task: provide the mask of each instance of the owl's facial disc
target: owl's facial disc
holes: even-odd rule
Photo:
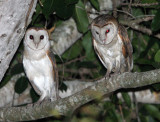
[[[40,42],[44,39],[44,35],[40,35],[40,38],[38,39],[34,39],[34,37],[35,36],[31,35],[29,37],[32,41],[33,39],[33,43],[34,43],[37,50],[38,47]]]
[[[116,35],[117,33],[117,29],[114,24],[110,23],[108,24],[102,28],[101,29],[101,34],[104,35],[100,37],[100,41],[101,40],[103,44],[109,44],[111,41],[112,43],[112,41]]]
[[[48,37],[48,33],[44,30],[35,30],[34,29],[30,30],[30,31],[26,33],[25,40],[26,45],[31,49],[34,50],[40,50],[44,49],[47,44],[48,43],[49,43]]]
[[[115,25],[113,23],[109,23],[107,24],[102,27],[94,25],[93,26],[92,30],[92,34],[95,40],[99,43],[103,45],[108,44],[113,40],[117,33],[117,29]]]

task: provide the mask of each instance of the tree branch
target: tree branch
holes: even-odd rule
[[[128,7],[128,5],[136,7],[148,7],[156,5],[160,5],[159,4],[158,2],[154,3],[144,3],[146,4],[136,3],[131,4],[129,3],[123,3],[120,5],[125,6],[127,5]]]
[[[26,27],[30,22],[34,11],[36,6],[37,0],[27,0],[23,1],[19,0],[8,0],[6,1],[1,1],[4,2],[0,4],[0,19],[1,21],[0,26],[1,30],[0,31],[0,52],[0,82],[3,77],[5,73],[9,66],[10,62],[14,55],[24,35]]]
[[[115,75],[115,76],[108,79],[103,78],[95,82],[95,84],[75,94],[63,99],[57,100],[59,101],[49,102],[45,101],[40,105],[38,105],[27,107],[26,106],[22,107],[2,108],[0,111],[0,121],[22,121],[33,120],[47,117],[54,116],[55,111],[56,111],[61,115],[66,115],[69,113],[67,112],[72,112],[77,108],[82,105],[88,102],[106,94],[108,94],[118,89],[123,88],[134,88],[149,85],[154,83],[158,83],[160,80],[160,69],[158,70],[154,70],[145,72],[137,73],[139,72],[131,73],[124,73],[120,75]]]
[[[160,39],[160,34],[158,34],[154,35],[151,29],[149,29],[141,25],[138,24],[136,24],[144,21],[148,21],[153,19],[153,17],[148,17],[144,18],[131,21],[130,20],[120,21],[119,22],[124,25],[130,27],[135,30],[139,31],[146,34],[151,35],[159,39]]]

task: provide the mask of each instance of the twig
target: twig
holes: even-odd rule
[[[116,0],[112,0],[113,3],[112,7],[113,5],[113,15],[116,19],[117,17],[117,7],[116,2],[117,4]]]
[[[138,24],[136,24],[140,22],[142,22],[142,20],[148,21],[147,20],[149,21],[150,20],[153,18],[147,18],[146,20],[143,18],[141,21],[139,18],[137,21],[138,22],[136,23],[133,22],[137,22],[136,21],[136,20],[131,21],[129,20],[123,21],[119,21],[121,24],[131,27],[131,28],[139,31],[146,34],[151,35],[159,39],[160,39],[160,34],[158,34],[154,35],[152,31],[152,30]]]
[[[116,11],[124,13],[130,16],[135,19],[135,17],[131,14],[128,12],[122,10],[118,10]]]
[[[123,106],[119,105],[120,114],[121,114],[123,122],[126,122],[123,115],[122,107]]]
[[[38,0],[40,4],[41,7],[43,7],[43,5],[41,1],[42,0]]]
[[[66,65],[79,61],[82,60],[87,56],[81,56],[83,57],[76,58],[65,63],[63,64]]]
[[[149,21],[153,19],[155,17],[153,16],[149,16],[147,17],[139,18],[132,21],[132,23],[136,23],[137,24],[145,21]]]
[[[139,116],[138,112],[139,114],[138,109],[138,105],[136,96],[134,92],[133,93],[133,100],[135,104],[135,109],[136,117],[138,122],[141,122]]]
[[[130,0],[130,2],[128,6],[129,13],[131,13],[131,8],[132,0]]]

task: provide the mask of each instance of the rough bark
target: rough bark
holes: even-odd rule
[[[54,113],[58,113],[57,112],[61,115],[66,115],[70,112],[72,112],[77,108],[82,105],[96,98],[99,98],[116,90],[123,88],[133,88],[140,87],[148,85],[155,83],[158,83],[160,80],[160,70],[152,70],[152,71],[137,73],[138,72],[133,73],[129,73],[127,72],[120,75],[116,75],[108,79],[103,78],[97,81],[96,81],[94,85],[90,86],[83,90],[73,95],[66,98],[61,99],[57,101],[51,102],[44,101],[41,105],[36,105],[28,107],[18,107],[4,108],[0,109],[0,121],[21,121],[34,120],[47,117],[54,116]]]
[[[26,26],[30,23],[31,19],[32,16],[36,6],[37,0],[5,0],[7,1],[2,1],[0,4],[0,21],[1,19],[0,26],[1,30],[0,31],[0,69],[0,82],[9,66],[10,62],[14,55],[24,35],[26,28]]]

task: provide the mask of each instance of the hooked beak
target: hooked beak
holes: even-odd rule
[[[34,43],[37,50],[39,44],[40,43]]]

